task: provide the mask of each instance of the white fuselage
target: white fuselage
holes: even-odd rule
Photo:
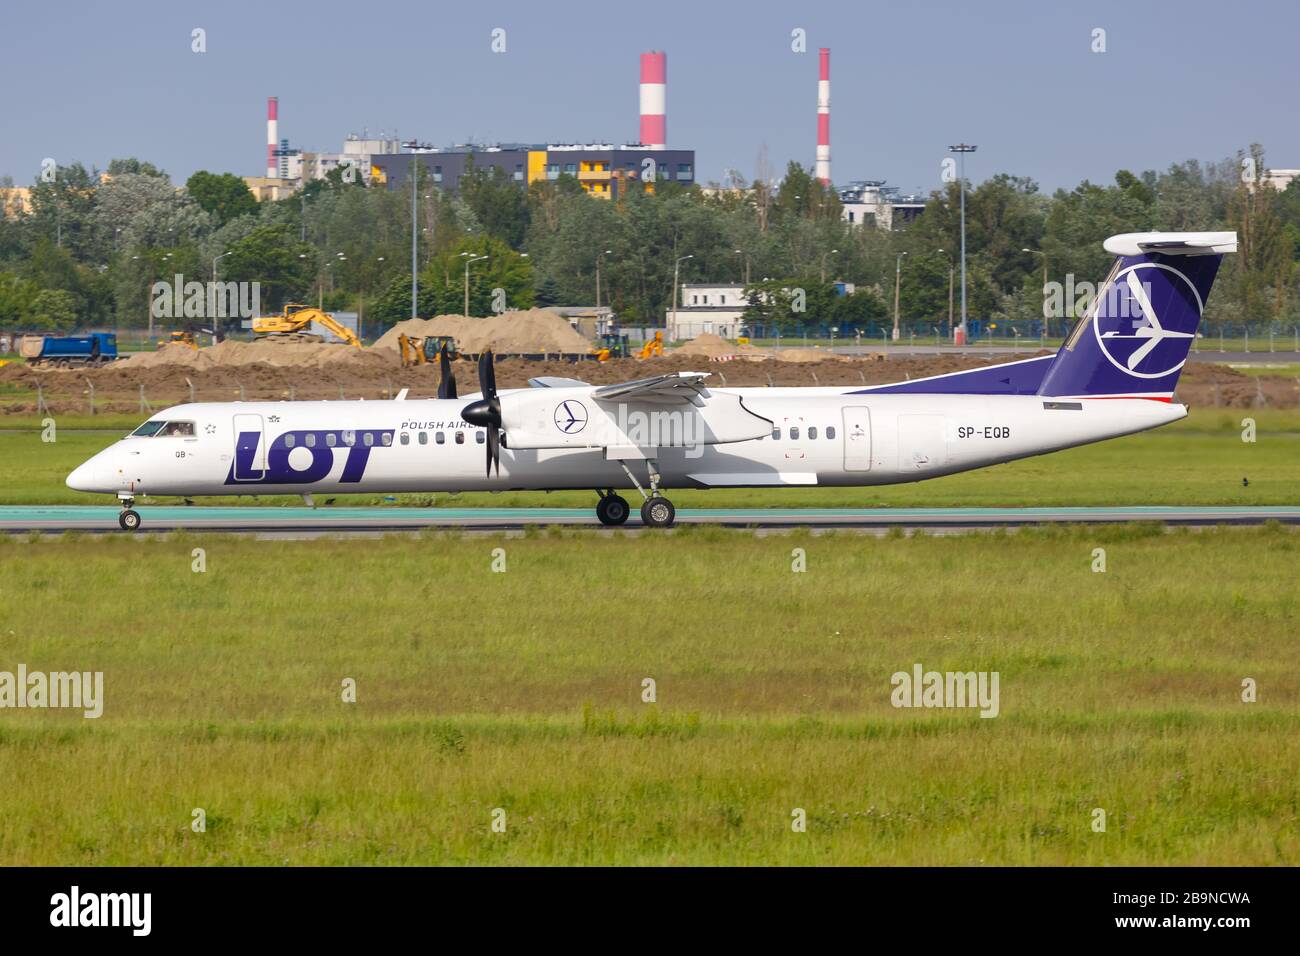
[[[461,413],[471,399],[184,404],[156,414],[150,422],[182,422],[181,433],[126,437],[77,468],[67,479],[73,489],[133,497],[141,495],[236,495],[588,489],[625,489],[634,487],[625,467],[642,483],[652,461],[663,488],[881,485],[927,479],[1133,433],[1175,421],[1188,414],[1182,404],[1144,399],[1051,399],[1035,396],[852,393],[832,388],[713,388],[713,395],[738,395],[745,410],[772,423],[766,437],[732,442],[621,448],[612,460],[608,447],[502,448],[499,473],[486,474],[485,431],[463,421]],[[589,388],[545,390],[558,402],[568,392],[589,402]]]

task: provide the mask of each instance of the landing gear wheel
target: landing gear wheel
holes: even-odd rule
[[[608,526],[616,526],[624,524],[629,517],[630,509],[628,502],[618,494],[602,496],[596,508],[597,517],[602,524]]]
[[[644,524],[653,527],[668,527],[672,525],[675,519],[675,508],[669,500],[662,497],[654,496],[647,499],[641,507],[641,516]]]
[[[134,531],[138,529],[141,523],[141,516],[135,510],[127,509],[121,512],[119,516],[119,523],[122,529],[128,531]]]

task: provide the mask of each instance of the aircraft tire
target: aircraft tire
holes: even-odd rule
[[[675,508],[668,499],[656,496],[650,498],[644,502],[641,508],[641,516],[644,524],[651,527],[670,527],[675,519]]]
[[[596,509],[597,517],[602,524],[608,526],[616,526],[624,524],[629,517],[630,509],[628,502],[619,495],[608,495],[601,498]]]

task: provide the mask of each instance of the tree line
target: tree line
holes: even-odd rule
[[[892,322],[896,279],[900,322],[913,330],[946,327],[958,272],[958,183],[941,184],[914,222],[893,232],[845,222],[838,196],[792,162],[779,181],[732,179],[709,187],[665,182],[609,200],[588,196],[571,176],[522,186],[494,168],[472,166],[455,193],[416,178],[419,294],[415,309],[420,316],[463,312],[467,286],[470,314],[547,305],[595,305],[610,305],[626,325],[662,325],[677,265],[682,282],[735,282],[747,285],[752,322],[772,332],[836,326],[844,333]],[[147,325],[153,283],[182,278],[260,283],[263,312],[295,300],[360,312],[371,336],[411,315],[412,190],[368,186],[338,170],[283,200],[258,202],[236,174],[199,171],[180,186],[146,160],[117,159],[102,173],[77,164],[58,167],[32,184],[28,211],[11,202],[0,217],[0,328],[50,330]],[[1241,251],[1228,259],[1205,313],[1211,324],[1289,329],[1298,321],[1296,261],[1300,252],[1300,180],[1279,191],[1249,172],[1266,169],[1260,146],[1219,162],[1186,161],[1161,172],[1119,170],[1109,184],[1084,183],[1046,196],[1030,178],[1002,173],[966,187],[968,306],[970,317],[1009,325],[1041,322],[1046,283],[1102,279],[1110,265],[1101,240],[1123,231],[1236,229]]]

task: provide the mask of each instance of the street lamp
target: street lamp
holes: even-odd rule
[[[896,258],[896,278],[894,302],[894,314],[892,334],[892,339],[897,342],[900,338],[899,315],[899,298],[901,275],[901,260],[908,255],[908,252],[901,252]]]
[[[826,260],[829,255],[838,253],[838,249],[832,249],[827,253],[823,253],[821,259],[821,282],[824,284],[826,280]]]
[[[318,287],[318,309],[323,310],[323,288],[324,278],[327,270],[337,262],[346,261],[345,253],[336,253],[336,258],[326,263],[321,272]]]
[[[740,249],[735,249],[734,254],[743,257],[744,268],[743,277],[743,285],[749,286],[750,270],[750,260],[747,253]]]
[[[1043,294],[1046,302],[1048,277],[1048,259],[1046,253],[1042,251],[1026,248],[1022,248],[1022,252],[1042,257],[1043,265]],[[1043,328],[1045,337],[1050,335],[1048,311],[1044,307],[1043,316]]]
[[[596,258],[596,300],[595,305],[597,312],[599,312],[601,296],[601,264],[604,256],[608,254],[612,254],[612,250],[603,250]]]
[[[675,260],[674,267],[673,290],[670,304],[673,310],[674,322],[677,308],[677,303],[679,272],[680,265],[683,261],[694,258],[693,254],[679,257]]]
[[[490,258],[488,255],[478,256],[473,256],[463,252],[461,256],[467,256],[465,264],[464,275],[464,315],[469,317],[469,273],[472,263]]]
[[[962,143],[949,147],[949,151],[958,154],[959,169],[960,223],[961,247],[960,251],[961,269],[961,328],[963,344],[968,344],[967,284],[966,267],[966,245],[964,191],[964,154],[976,152],[977,146]]]
[[[411,153],[412,202],[411,213],[412,235],[412,251],[411,319],[417,318],[418,288],[418,236],[419,230],[417,226],[419,169],[421,165],[416,158],[416,154],[431,149],[430,145],[416,140],[412,140],[401,144],[403,148],[409,149]]]
[[[212,281],[215,288],[217,280],[217,265],[220,259],[224,258],[233,254],[233,251],[228,251],[213,258],[212,263]],[[212,321],[213,339],[214,343],[220,339],[219,315],[212,315]],[[217,294],[214,287],[214,291],[208,301],[215,303]],[[221,301],[225,301],[225,297],[222,297]]]
[[[954,304],[955,265],[952,258],[944,249],[940,248],[935,251],[944,255],[949,263],[949,285],[948,308],[947,333],[949,339],[951,342],[952,335]]]

